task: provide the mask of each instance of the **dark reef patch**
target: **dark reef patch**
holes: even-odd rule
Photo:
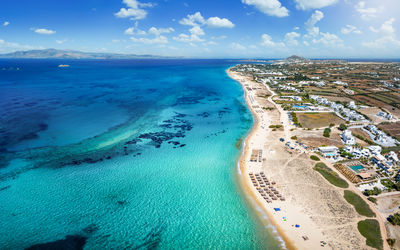
[[[2,187],[1,186],[0,191],[3,191],[8,189],[12,186],[8,185],[4,187]]]
[[[204,112],[202,113],[196,115],[200,117],[206,118],[210,116],[210,113],[206,112]]]
[[[88,238],[80,235],[67,235],[66,238],[60,240],[56,240],[56,241],[39,244],[34,245],[27,248],[25,249],[30,250],[78,250],[83,249],[84,245],[85,245]]]

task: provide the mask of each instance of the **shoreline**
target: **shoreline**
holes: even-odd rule
[[[340,248],[363,249],[372,249],[364,244],[365,238],[357,231],[357,222],[363,219],[343,197],[343,189],[334,186],[329,183],[318,173],[313,169],[315,162],[309,159],[310,155],[306,151],[289,149],[284,145],[286,141],[290,141],[290,125],[286,113],[271,100],[275,94],[267,85],[258,83],[239,72],[234,72],[229,69],[225,70],[229,77],[239,83],[243,89],[246,105],[252,115],[254,123],[251,129],[243,140],[241,153],[237,163],[238,170],[237,175],[240,187],[262,223],[268,226],[273,226],[279,237],[284,241],[286,249],[333,249]],[[267,189],[262,186],[255,174],[266,177],[271,182],[273,186],[266,183]],[[282,195],[283,201],[268,192],[272,190]],[[273,129],[269,126],[277,124],[283,125],[278,129]],[[254,151],[258,152],[259,156],[254,161]],[[263,107],[271,108],[273,109],[263,109]],[[285,142],[280,141],[283,137]],[[266,214],[268,220],[264,219]]]
[[[237,166],[238,170],[237,175],[239,181],[239,185],[242,189],[242,192],[248,196],[244,197],[249,200],[249,203],[252,207],[262,223],[266,226],[273,226],[279,238],[276,240],[282,243],[286,249],[297,249],[293,241],[285,234],[283,230],[275,220],[268,210],[264,209],[262,202],[258,198],[251,188],[251,184],[245,174],[247,174],[246,167],[246,157],[249,152],[249,141],[256,131],[259,125],[259,119],[254,110],[249,103],[248,97],[248,93],[245,89],[243,83],[234,78],[229,67],[226,72],[230,78],[239,83],[243,90],[244,94],[244,99],[247,107],[251,113],[253,120],[253,124],[250,130],[245,136],[243,141],[239,159],[238,158]],[[268,225],[262,215],[266,215],[268,218]]]

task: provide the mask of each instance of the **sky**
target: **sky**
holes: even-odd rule
[[[400,16],[398,12],[400,8],[400,0],[170,0],[17,0],[1,0],[0,5],[0,54],[21,50],[53,48],[78,50],[89,52],[103,52],[133,54],[145,54],[199,58],[284,58],[293,54],[311,58],[400,58]]]

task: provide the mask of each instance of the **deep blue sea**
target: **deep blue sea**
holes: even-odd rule
[[[115,60],[110,61],[56,60],[0,60],[0,249],[41,249],[45,247],[75,249],[205,249],[280,249],[280,244],[271,229],[260,222],[242,194],[237,179],[236,161],[240,153],[241,142],[252,125],[252,118],[245,105],[240,85],[228,77],[224,71],[235,62],[220,60]],[[58,64],[70,64],[69,68],[59,68]]]

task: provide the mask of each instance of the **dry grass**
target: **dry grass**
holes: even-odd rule
[[[333,113],[297,113],[297,117],[300,124],[305,128],[320,128],[327,127],[331,124],[339,125],[340,123],[344,123],[345,121],[337,116]]]

